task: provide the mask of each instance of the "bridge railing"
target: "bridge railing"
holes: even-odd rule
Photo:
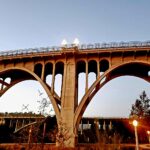
[[[113,48],[118,48],[133,47],[146,47],[150,46],[150,41],[141,42],[139,41],[132,41],[128,42],[118,42],[104,43],[99,43],[89,44],[85,44],[79,45],[79,49],[83,50],[86,49],[94,49],[92,48],[96,49],[100,49]]]
[[[119,42],[103,43],[86,44],[82,44],[78,46],[76,46],[73,44],[69,44],[63,47],[65,48],[69,48],[78,47],[79,50],[83,50],[98,49],[103,49],[101,50],[108,48],[119,48],[136,47],[149,47],[150,45],[150,41],[146,41],[142,42],[138,41],[132,41],[128,42]],[[46,47],[34,48],[24,49],[12,50],[8,50],[2,51],[0,52],[0,56],[13,56],[22,55],[26,55],[34,53],[38,53],[55,52],[60,52],[62,50],[63,46],[55,46],[51,47]]]

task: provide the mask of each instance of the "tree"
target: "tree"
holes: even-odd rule
[[[38,110],[39,108],[39,113],[45,116],[48,116],[54,114],[54,112],[53,107],[51,103],[48,99],[49,98],[45,98],[44,92],[43,94],[40,90],[38,90],[39,94],[40,100],[36,101],[39,103],[39,107]]]
[[[149,105],[150,101],[150,100],[147,95],[145,91],[143,91],[139,97],[139,99],[136,99],[135,104],[133,104],[131,109],[130,116],[131,117],[137,117],[139,118],[150,117],[150,103]]]

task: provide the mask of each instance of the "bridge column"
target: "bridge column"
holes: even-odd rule
[[[85,92],[87,92],[88,88],[88,62],[86,62],[86,81]]]
[[[17,119],[15,127],[15,132],[18,128],[18,119]]]
[[[97,79],[100,75],[100,65],[98,60],[97,63]]]
[[[62,91],[61,108],[61,113],[62,123],[67,127],[65,127],[68,131],[67,136],[70,138],[64,142],[65,147],[75,147],[76,143],[77,136],[76,133],[76,127],[74,127],[74,117],[75,109],[77,105],[77,93],[76,95],[77,89],[76,85],[77,87],[76,81],[77,83],[76,76],[76,66],[75,59],[73,58],[67,58],[66,63],[64,65],[64,69],[63,82]]]
[[[10,119],[9,126],[10,129],[12,126],[12,119]]]
[[[41,79],[44,80],[45,67],[45,64],[43,64],[42,69]]]
[[[55,64],[53,64],[52,77],[51,90],[52,93],[54,93],[54,89],[55,79]]]

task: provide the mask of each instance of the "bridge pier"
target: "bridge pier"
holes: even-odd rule
[[[77,106],[77,89],[76,70],[76,66],[75,59],[72,59],[72,57],[69,59],[68,57],[64,66],[63,84],[62,92],[61,107],[61,117],[62,121],[61,125],[63,125],[64,131],[65,129],[64,133],[66,137],[64,137],[64,146],[67,147],[75,147],[75,146],[77,142],[77,138],[76,127],[74,127],[74,118],[75,110]]]

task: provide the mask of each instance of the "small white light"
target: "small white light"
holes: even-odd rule
[[[133,126],[135,126],[135,128],[138,124],[137,120],[133,120]]]
[[[76,47],[77,46],[79,45],[79,41],[78,38],[75,38],[73,43]]]
[[[65,38],[61,43],[61,44],[63,47],[67,46],[67,42]]]

